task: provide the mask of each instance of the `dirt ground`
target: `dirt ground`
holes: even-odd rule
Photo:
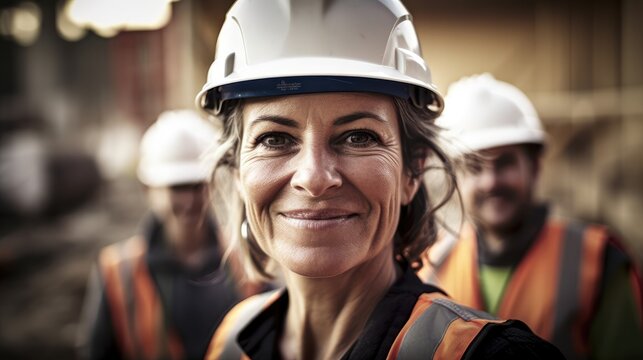
[[[123,179],[103,185],[97,195],[84,205],[64,215],[36,220],[1,219],[0,224],[0,359],[75,359],[75,342],[88,273],[101,247],[129,236],[135,232],[146,208],[141,186],[134,179]]]

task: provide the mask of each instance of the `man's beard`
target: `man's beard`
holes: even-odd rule
[[[511,188],[507,187],[498,187],[488,192],[475,194],[474,201],[475,207],[478,209],[477,216],[474,216],[474,221],[481,227],[499,234],[510,234],[515,232],[521,227],[530,206],[528,199],[522,199],[519,193]],[[507,203],[511,204],[512,212],[509,217],[500,223],[495,224],[491,224],[482,216],[481,211],[486,202],[494,198],[498,198]]]

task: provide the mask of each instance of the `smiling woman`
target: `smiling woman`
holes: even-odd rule
[[[276,99],[249,100],[244,109],[244,127],[248,129],[241,142],[239,173],[249,223],[261,250],[284,267],[299,275],[318,278],[345,275],[349,271],[369,266],[378,257],[393,263],[393,250],[389,242],[394,236],[401,206],[407,205],[420,182],[403,171],[399,128],[395,108],[391,99],[383,95],[348,93],[328,93],[289,96]]]
[[[262,191],[277,192],[287,184],[300,192],[308,193],[316,207],[329,214],[332,209],[324,209],[323,195],[334,193],[335,201],[348,208],[346,189],[358,187],[356,191],[362,190],[362,200],[389,193],[394,189],[402,191],[405,203],[392,207],[388,203],[384,209],[390,213],[378,214],[382,221],[393,221],[397,224],[388,235],[394,242],[393,252],[410,265],[435,239],[435,227],[433,213],[454,191],[456,183],[450,182],[446,196],[435,207],[431,207],[425,186],[419,179],[425,170],[422,165],[428,156],[436,156],[443,161],[445,170],[452,179],[453,173],[450,162],[438,144],[437,131],[431,120],[435,115],[430,109],[414,107],[409,101],[380,94],[351,92],[347,93],[317,93],[268,98],[251,98],[242,102],[229,100],[221,117],[225,134],[221,145],[213,155],[218,170],[235,170],[226,175],[233,175],[248,169],[250,175],[239,189],[240,193],[224,194],[232,214],[232,231],[250,261],[249,273],[271,278],[267,271],[272,260],[254,239],[257,232],[264,232],[263,228],[256,228],[253,221],[247,222],[248,195],[244,189]],[[241,229],[246,229],[247,223],[252,226],[249,239],[241,239]],[[289,219],[303,226],[302,215]],[[307,227],[320,227],[324,222],[309,222]],[[357,212],[351,211],[351,220],[356,222]],[[380,206],[367,211],[381,211]],[[362,236],[376,236],[372,234],[363,233]],[[217,184],[216,189],[226,188]],[[309,143],[314,151],[308,151]],[[337,256],[336,248],[332,257]],[[349,246],[350,242],[341,245]]]
[[[520,322],[494,320],[486,314],[472,311],[453,303],[439,289],[421,283],[410,266],[435,239],[434,210],[422,179],[427,159],[437,157],[453,180],[451,162],[441,149],[434,121],[442,109],[442,99],[432,85],[429,70],[421,56],[410,16],[399,1],[241,1],[234,4],[220,33],[216,57],[197,103],[222,123],[223,136],[214,156],[213,188],[222,190],[221,176],[228,175],[237,190],[220,194],[231,206],[229,214],[232,236],[244,252],[251,274],[268,277],[280,272],[286,288],[248,299],[230,311],[212,339],[207,359],[352,359],[483,358],[510,355],[523,358],[558,357],[556,349],[538,339]],[[455,190],[451,181],[449,195]]]

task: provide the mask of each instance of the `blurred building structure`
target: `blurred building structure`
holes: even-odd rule
[[[31,164],[26,178],[51,176],[68,185],[66,189],[45,178],[34,182],[27,220],[0,222],[0,358],[42,358],[42,354],[64,359],[73,353],[73,339],[86,273],[98,249],[130,232],[140,217],[142,196],[133,179],[138,140],[142,132],[164,109],[191,107],[213,57],[217,32],[233,0],[164,0],[171,8],[171,16],[159,30],[111,31],[101,32],[90,26],[66,27],[70,19],[61,16],[68,0],[5,0],[0,3],[0,154],[5,144],[21,142],[27,150],[22,161]],[[643,0],[522,0],[405,0],[415,19],[425,56],[431,66],[436,84],[443,93],[449,84],[463,76],[486,71],[523,89],[535,104],[550,136],[540,194],[556,203],[561,213],[608,224],[620,233],[636,257],[643,262],[643,228],[638,225],[643,206],[643,102]],[[78,166],[76,176],[60,167],[51,175],[39,168],[51,153]],[[66,215],[53,218],[44,210],[56,198]],[[99,191],[89,191],[96,186],[88,160],[94,161],[103,180]],[[77,193],[80,188],[87,190],[82,199],[62,196],[62,192]],[[0,177],[6,178],[0,156]],[[69,189],[70,181],[81,181]]]

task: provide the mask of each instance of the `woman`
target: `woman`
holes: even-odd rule
[[[557,350],[533,335],[522,323],[490,320],[487,315],[467,310],[450,301],[438,289],[422,284],[409,266],[434,239],[433,212],[421,176],[430,155],[441,160],[450,174],[450,164],[438,145],[433,121],[442,110],[442,99],[431,84],[428,68],[419,54],[419,46],[409,15],[399,1],[241,1],[234,4],[220,33],[215,60],[208,75],[209,81],[197,98],[198,104],[219,118],[224,132],[222,143],[215,154],[215,188],[222,189],[222,176],[233,176],[236,191],[223,194],[232,206],[231,224],[253,272],[268,277],[280,271],[286,289],[249,299],[230,311],[213,338],[207,358],[300,359],[446,358],[508,356],[559,357]]]

